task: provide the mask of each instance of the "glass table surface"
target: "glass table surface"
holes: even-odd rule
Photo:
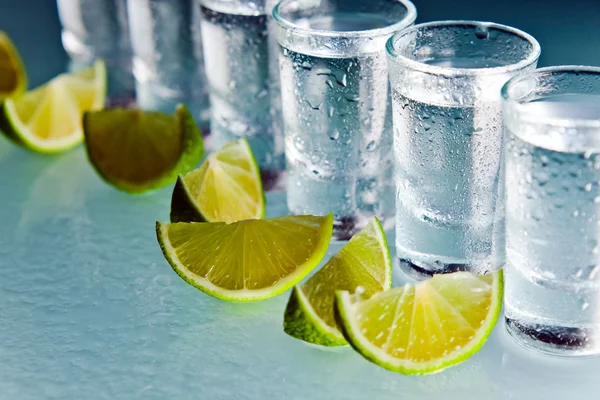
[[[182,281],[164,260],[155,237],[154,222],[168,220],[171,187],[137,197],[121,193],[102,182],[91,168],[82,148],[54,157],[32,154],[0,138],[0,399],[205,399],[215,400],[348,399],[458,399],[600,399],[600,359],[554,359],[523,350],[508,338],[501,320],[480,353],[458,366],[430,376],[408,377],[386,371],[370,363],[349,348],[326,349],[311,346],[285,335],[281,326],[288,293],[267,301],[248,304],[228,303],[211,298]],[[67,60],[60,49],[55,13],[48,1],[15,2],[0,1],[0,29],[7,29],[21,48],[34,86],[63,70]],[[283,192],[268,195],[268,216],[286,214]],[[331,244],[328,257],[338,250],[341,244]],[[27,10],[35,4],[45,8],[36,13]]]

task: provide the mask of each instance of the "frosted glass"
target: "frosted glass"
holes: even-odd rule
[[[118,192],[102,182],[88,164],[81,148],[56,158],[31,154],[0,138],[0,399],[140,399],[263,400],[304,399],[342,400],[429,399],[451,400],[540,399],[598,399],[600,359],[563,360],[544,357],[521,349],[507,337],[501,322],[482,351],[464,364],[435,375],[409,378],[374,366],[348,348],[329,350],[307,345],[282,333],[282,316],[288,294],[267,301],[250,304],[227,303],[209,297],[180,280],[164,259],[155,240],[154,221],[168,219],[171,187],[148,195],[133,196]],[[269,195],[268,214],[272,216],[286,213],[282,194]],[[330,254],[340,247],[333,245]]]

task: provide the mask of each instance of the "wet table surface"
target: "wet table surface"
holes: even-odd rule
[[[523,350],[511,341],[500,322],[482,351],[463,364],[431,376],[407,377],[386,371],[364,360],[349,348],[330,350],[310,346],[289,337],[282,332],[282,319],[287,295],[254,304],[226,303],[207,296],[180,280],[164,260],[155,238],[154,220],[167,220],[171,188],[136,197],[121,193],[104,184],[91,169],[81,148],[56,157],[41,156],[21,150],[0,137],[0,399],[245,399],[259,400],[300,399],[528,399],[598,399],[600,395],[600,359],[553,359]],[[22,50],[34,86],[63,70],[67,59],[60,49],[55,11],[50,1],[17,2],[13,0],[0,2],[0,29],[8,30]],[[284,194],[268,195],[268,215],[286,214]],[[428,11],[423,13],[433,18],[454,18],[457,11]],[[598,50],[587,59],[579,53],[570,54],[579,62],[598,63]],[[495,19],[480,10],[468,18]],[[598,6],[589,7],[587,13],[596,13],[581,23],[578,29],[598,13]],[[341,246],[333,244],[329,256]],[[422,0],[417,7],[433,3]],[[553,35],[540,27],[541,34]]]

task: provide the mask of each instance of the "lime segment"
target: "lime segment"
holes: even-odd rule
[[[248,142],[244,139],[240,139],[226,145],[218,151],[211,154],[206,158],[201,167],[183,176],[179,176],[174,189],[171,205],[171,222],[177,222],[203,221],[232,223],[240,220],[262,218],[265,211],[265,202],[259,170]]]
[[[300,281],[317,266],[325,254],[331,237],[333,218],[332,214],[323,217],[313,216],[291,216],[259,220],[249,220],[228,224],[220,222],[214,223],[156,223],[157,237],[164,255],[175,271],[187,282],[201,290],[219,299],[239,301],[252,301],[272,297],[285,291]]]
[[[33,151],[45,153],[54,153],[67,150],[79,144],[83,139],[83,133],[81,120],[83,113],[92,110],[99,110],[104,107],[106,86],[106,71],[103,61],[98,61],[88,69],[72,74],[61,74],[46,84],[19,97],[7,99],[3,105],[0,117],[0,126],[7,136],[19,144]]]
[[[337,290],[344,290],[354,293],[359,287],[364,296],[368,296],[391,287],[391,277],[392,265],[387,242],[384,232],[378,220],[374,218],[360,233],[356,235],[337,253],[328,261],[326,265],[305,283],[294,288],[286,309],[284,319],[284,331],[294,337],[311,343],[329,346],[347,345],[346,341],[338,329],[334,313],[335,294]]]
[[[500,271],[493,274],[482,276],[464,272],[435,276],[429,280],[379,293],[366,300],[346,292],[338,292],[336,301],[337,313],[344,335],[353,347],[367,359],[387,369],[406,374],[422,374],[436,372],[465,360],[478,351],[487,339],[497,321],[501,308],[503,288],[502,275]]]
[[[187,108],[180,104],[173,115],[134,109],[115,109],[86,113],[84,117],[84,128],[88,157],[99,174],[109,183],[122,190],[129,192],[141,192],[159,188],[175,181],[179,173],[187,172],[201,160],[204,151],[201,134]]]

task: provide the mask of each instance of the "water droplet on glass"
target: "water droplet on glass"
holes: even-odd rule
[[[585,185],[584,188],[584,189],[586,192],[590,192],[592,189],[592,185],[593,184],[589,183]]]
[[[359,102],[360,98],[357,96],[347,96],[345,97],[348,102]]]
[[[336,129],[331,132],[330,132],[329,136],[331,140],[335,140],[339,139],[340,134],[338,130]]]
[[[306,103],[314,110],[320,110],[321,106],[322,106],[322,102],[319,102],[315,101],[311,102],[310,100],[306,99]]]
[[[533,178],[531,174],[529,173],[527,173],[525,177],[525,179],[526,183],[531,184],[533,180]]]
[[[595,280],[597,274],[599,269],[600,269],[600,265],[595,265],[591,270],[588,276],[588,280]]]
[[[582,310],[586,310],[589,306],[589,303],[585,302],[584,302],[581,307]]]
[[[301,66],[303,69],[310,70],[312,69],[312,65],[307,61],[303,61],[305,62],[302,62]]]
[[[259,93],[257,93],[256,97],[259,99],[263,98],[268,94],[268,90],[266,89],[261,90]]]

